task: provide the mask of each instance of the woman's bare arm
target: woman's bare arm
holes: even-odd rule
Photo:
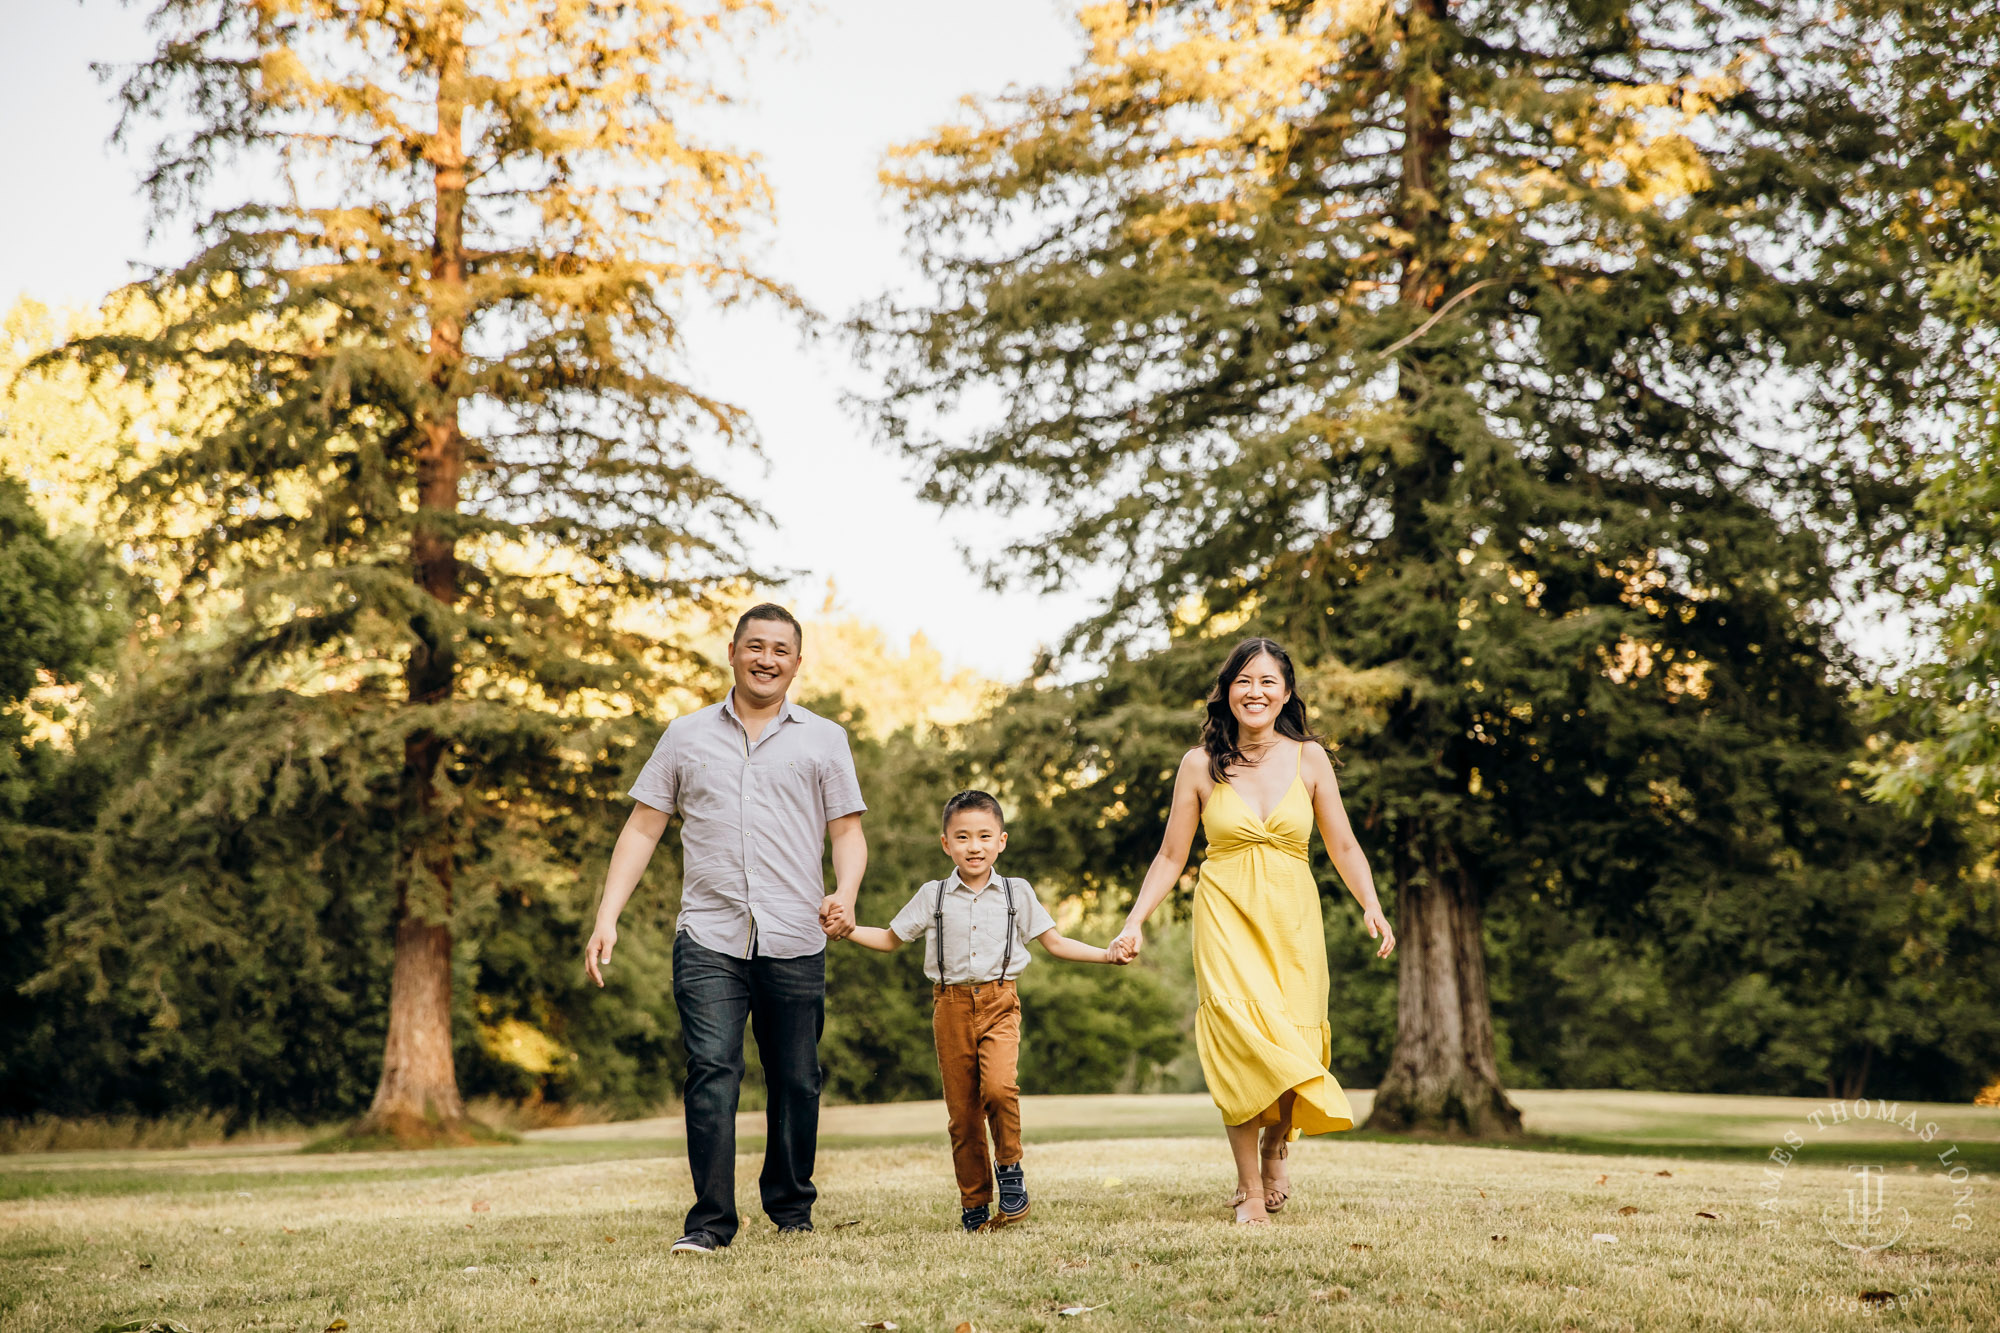
[[[1173,888],[1186,867],[1203,804],[1213,786],[1208,773],[1206,752],[1197,748],[1186,753],[1177,771],[1167,824],[1160,849],[1149,867],[1122,931],[1107,949],[1111,961],[1122,963],[1133,961],[1143,946],[1142,926]]]
[[[1337,778],[1328,753],[1318,744],[1307,743],[1303,768],[1318,826],[1328,854],[1348,890],[1364,910],[1364,920],[1371,938],[1381,940],[1377,957],[1388,958],[1395,946],[1395,935],[1383,913],[1367,859],[1355,837],[1339,791]]]

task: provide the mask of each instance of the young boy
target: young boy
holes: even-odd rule
[[[1028,941],[1036,938],[1052,956],[1078,962],[1110,963],[1105,950],[1065,938],[1027,881],[996,876],[992,867],[1008,841],[998,800],[983,791],[967,790],[954,795],[944,806],[942,844],[956,868],[946,879],[925,883],[886,928],[856,927],[848,939],[885,953],[921,935],[928,936],[924,968],[934,984],[934,1029],[965,1231],[975,1232],[1025,1219],[1030,1207],[1023,1174],[1017,1075],[1021,1012],[1014,980],[1028,963]],[[995,1169],[986,1144],[990,1127],[997,1164],[999,1216],[992,1216]]]

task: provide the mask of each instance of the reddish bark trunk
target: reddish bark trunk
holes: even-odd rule
[[[1520,1134],[1520,1115],[1500,1087],[1485,969],[1477,883],[1450,850],[1429,841],[1427,833],[1399,833],[1396,868],[1400,964],[1396,1045],[1367,1122],[1368,1129],[1495,1137]],[[1436,45],[1447,14],[1447,0],[1414,0],[1405,17],[1404,138],[1396,215],[1405,235],[1398,298],[1420,325],[1445,302],[1453,259],[1447,195],[1453,143],[1449,104]],[[1455,460],[1434,432],[1413,429],[1411,461],[1398,470],[1391,500],[1396,542],[1437,568],[1439,540],[1427,511],[1444,498]],[[1398,357],[1398,392],[1413,422],[1420,419],[1432,355],[1414,343]],[[1448,587],[1436,587],[1431,597],[1455,596]]]
[[[1398,854],[1399,979],[1397,1040],[1388,1071],[1378,1087],[1366,1128],[1396,1132],[1416,1131],[1487,1138],[1520,1135],[1520,1113],[1508,1100],[1499,1080],[1485,969],[1477,889],[1468,873]]]
[[[441,736],[417,730],[406,741],[405,793],[420,844],[404,849],[405,872],[398,887],[394,960],[383,1070],[374,1101],[356,1133],[389,1135],[411,1145],[469,1141],[452,1055],[452,855],[450,835],[436,819],[436,781],[447,746]],[[414,581],[443,608],[455,606],[459,593],[459,573],[450,518],[458,509],[464,458],[456,375],[462,353],[466,275],[463,237],[467,176],[462,141],[465,58],[456,14],[448,9],[442,19],[444,41],[438,69],[438,133],[428,155],[435,171],[435,230],[428,286],[430,394],[419,410],[416,468],[418,508],[411,549]],[[413,644],[406,670],[407,697],[413,706],[447,701],[454,689],[456,664],[449,620],[420,614],[412,620]]]

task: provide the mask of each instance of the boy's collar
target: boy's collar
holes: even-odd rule
[[[969,892],[976,892],[969,888],[961,877],[959,869],[955,864],[946,881],[946,891],[964,889]],[[988,877],[986,883],[980,886],[980,891],[993,886],[1001,880],[996,868],[989,868]]]

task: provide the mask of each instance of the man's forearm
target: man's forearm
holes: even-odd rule
[[[831,857],[835,880],[834,895],[850,908],[854,905],[864,876],[867,862],[867,845],[864,833],[856,817],[852,826],[835,828],[831,836]]]
[[[639,884],[665,826],[665,813],[642,806],[634,810],[620,834],[607,867],[603,894],[597,911],[597,921],[601,924],[615,924]]]

